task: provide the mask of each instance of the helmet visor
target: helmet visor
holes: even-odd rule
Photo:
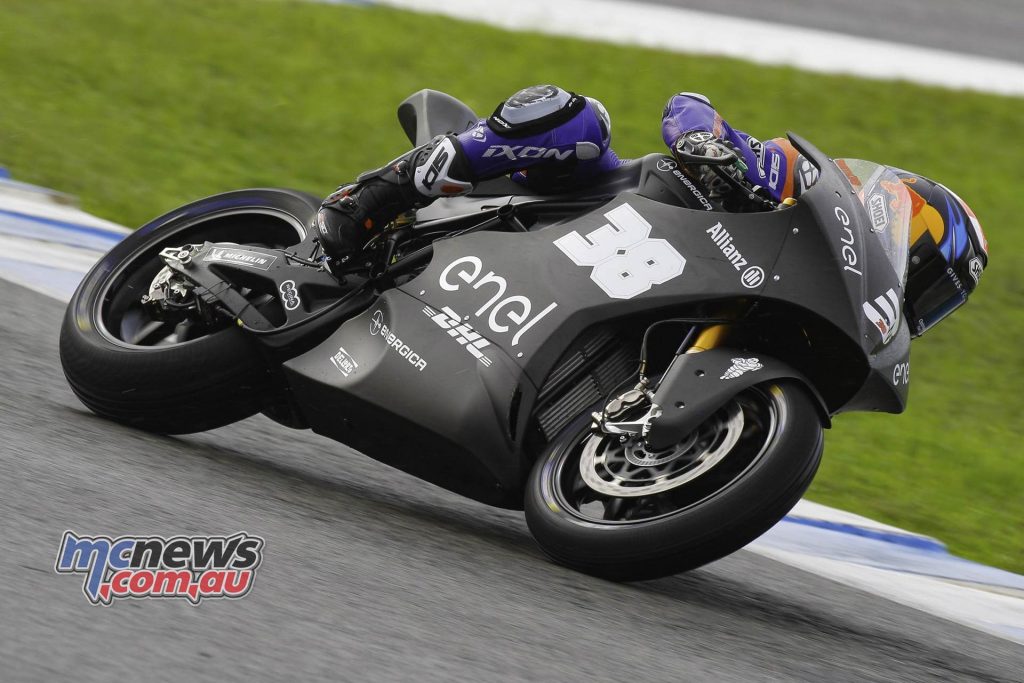
[[[938,278],[916,297],[912,304],[907,301],[907,307],[914,336],[919,336],[937,324],[961,306],[967,301],[967,292],[950,267],[943,277]]]

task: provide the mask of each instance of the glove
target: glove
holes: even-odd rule
[[[686,133],[677,138],[672,148],[673,155],[684,170],[707,189],[712,199],[722,199],[737,190],[724,180],[707,164],[702,164],[692,157],[722,158],[731,157],[731,161],[715,165],[737,181],[743,182],[744,176],[748,169],[738,148],[730,142],[716,137],[708,131],[693,130]]]

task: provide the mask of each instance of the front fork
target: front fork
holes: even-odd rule
[[[642,360],[639,370],[639,380],[632,389],[615,397],[605,405],[602,411],[593,413],[593,428],[604,433],[617,436],[624,441],[630,438],[646,439],[654,423],[663,413],[663,409],[656,400],[657,385],[653,390],[650,386],[651,380],[646,374],[646,360]],[[670,376],[674,365],[680,361],[681,356],[711,350],[723,344],[731,328],[730,323],[716,323],[702,329],[693,328],[687,335],[662,377]],[[647,409],[640,412],[646,403]]]
[[[702,330],[690,346],[685,351],[685,353],[696,353],[713,349],[723,344],[731,328],[731,324],[722,323],[712,325]]]

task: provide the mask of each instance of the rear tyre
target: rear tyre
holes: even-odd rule
[[[166,247],[207,241],[280,248],[300,243],[320,204],[317,197],[288,190],[262,189],[233,192],[204,199],[166,214],[127,236],[96,264],[80,284],[67,309],[60,336],[60,358],[71,389],[88,408],[100,416],[149,431],[171,434],[203,431],[236,421],[258,412],[271,386],[270,370],[254,341],[226,320],[216,322],[185,320],[169,324],[154,318],[140,300],[164,265],[157,256]]]
[[[695,568],[736,551],[772,527],[794,506],[811,482],[819,464],[823,446],[822,426],[814,400],[803,385],[792,381],[777,381],[745,389],[678,446],[653,455],[632,443],[592,432],[588,416],[567,427],[532,468],[525,499],[526,520],[538,544],[554,561],[595,576],[622,581],[653,579]]]

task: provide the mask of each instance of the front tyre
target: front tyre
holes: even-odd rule
[[[814,400],[803,385],[792,381],[775,381],[743,390],[683,442],[654,454],[635,441],[593,432],[586,416],[567,427],[532,468],[525,499],[526,520],[538,544],[555,561],[583,572],[608,579],[624,581],[652,579],[695,568],[736,551],[772,527],[794,506],[815,476],[823,448],[822,426]]]

